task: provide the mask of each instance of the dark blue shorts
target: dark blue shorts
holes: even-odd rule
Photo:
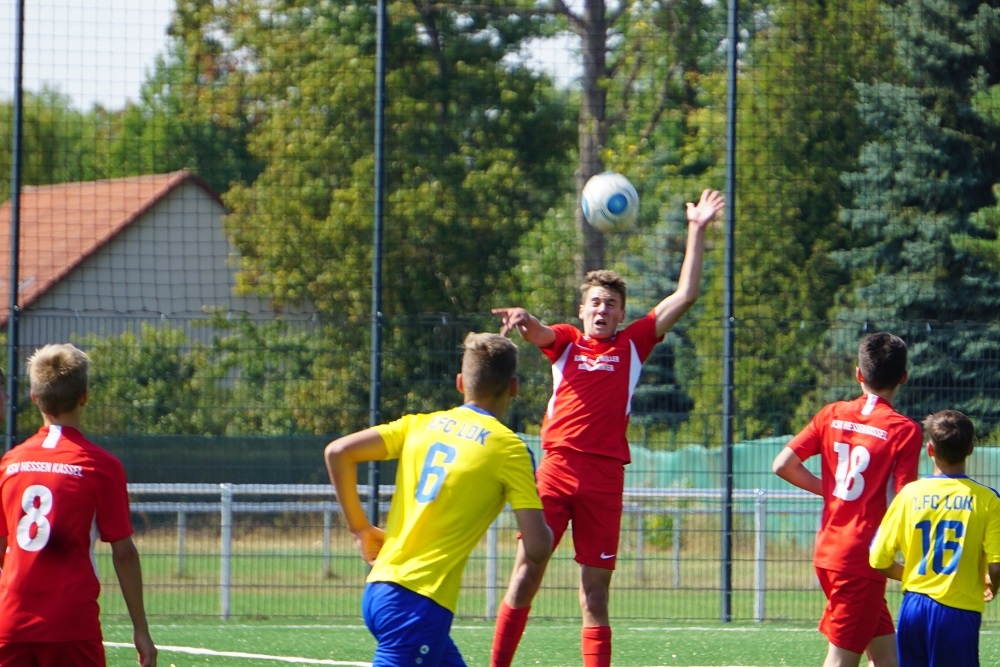
[[[362,613],[366,625],[377,641],[377,646],[373,661],[373,667],[467,667],[449,634],[453,618],[452,612],[425,596],[416,593],[394,583],[374,582],[366,585],[362,601]]]
[[[896,634],[899,667],[979,667],[979,637],[981,613],[946,606],[923,594],[909,592],[904,595],[899,612]]]

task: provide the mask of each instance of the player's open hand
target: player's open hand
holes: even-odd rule
[[[725,207],[725,202],[724,198],[720,192],[715,190],[705,189],[702,193],[700,200],[697,205],[691,202],[687,202],[687,214],[688,222],[696,225],[700,227],[704,227]]]
[[[384,543],[385,537],[384,529],[373,526],[369,526],[354,533],[354,538],[357,546],[363,558],[369,565],[373,564],[381,549]]]

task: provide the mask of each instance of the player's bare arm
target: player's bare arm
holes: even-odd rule
[[[703,262],[705,231],[710,223],[725,206],[725,200],[719,191],[705,189],[698,203],[687,202],[688,233],[686,248],[676,291],[665,298],[655,307],[656,325],[657,336],[663,336],[697,300],[700,290],[701,271]]]
[[[502,324],[500,331],[501,335],[506,335],[513,330],[517,330],[523,340],[541,347],[546,347],[555,341],[555,332],[549,327],[543,324],[522,307],[505,307],[491,309],[491,313],[500,317]]]
[[[807,469],[800,458],[792,449],[785,447],[774,459],[772,465],[773,472],[781,478],[798,487],[819,496],[823,494],[821,479]]]
[[[985,602],[990,602],[995,598],[997,589],[1000,584],[1000,563],[991,563],[987,565],[987,575],[985,583],[984,598]]]
[[[155,667],[157,658],[157,650],[151,637],[144,608],[142,579],[140,558],[131,536],[110,543],[114,568],[133,627],[133,640],[137,651],[139,664],[143,667]]]
[[[902,581],[902,577],[904,572],[904,566],[898,562],[894,562],[890,565],[883,568],[874,568],[889,579],[898,581]]]
[[[387,453],[385,443],[377,430],[370,428],[337,439],[328,444],[324,453],[327,469],[345,520],[354,537],[362,557],[370,564],[374,562],[384,542],[384,531],[371,525],[363,508],[357,490],[357,464],[369,461],[383,460]]]
[[[525,555],[532,563],[541,564],[547,561],[552,552],[553,535],[544,518],[544,511],[535,509],[521,509],[514,511],[520,533]]]

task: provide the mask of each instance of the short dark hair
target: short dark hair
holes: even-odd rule
[[[858,352],[858,366],[864,383],[870,388],[878,391],[892,389],[899,385],[905,375],[907,368],[907,347],[904,341],[899,337],[889,333],[881,332],[868,335],[860,342]]]
[[[516,373],[518,360],[518,348],[511,340],[499,334],[491,333],[473,333],[467,334],[463,345],[464,349],[462,365],[463,389],[472,396],[485,398],[499,396],[510,390],[510,384]]]
[[[975,437],[975,429],[971,420],[960,411],[948,409],[928,415],[923,422],[924,432],[928,440],[934,444],[935,457],[952,464],[960,463],[968,456]]]
[[[621,307],[625,308],[627,282],[618,274],[612,270],[602,269],[588,272],[585,276],[585,280],[580,286],[581,300],[585,297],[590,288],[595,287],[601,287],[616,292],[621,298]]]

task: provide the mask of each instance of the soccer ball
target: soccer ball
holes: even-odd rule
[[[584,216],[592,226],[602,232],[617,231],[631,226],[637,218],[639,205],[638,193],[632,183],[624,176],[616,172],[604,172],[589,178],[581,193],[581,205]]]

